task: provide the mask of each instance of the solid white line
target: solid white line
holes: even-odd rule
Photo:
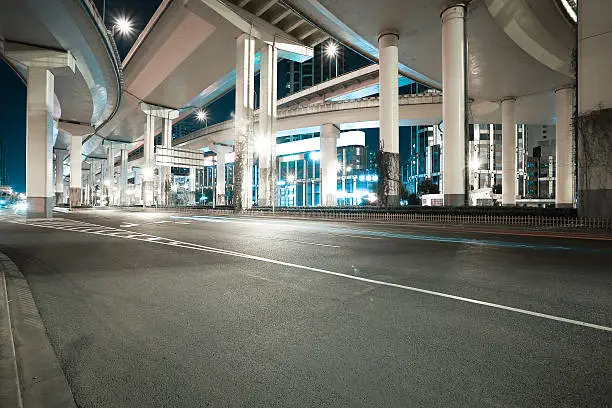
[[[181,246],[186,248],[244,258],[305,270],[327,274],[377,285],[391,287],[465,302],[518,313],[542,318],[555,321],[587,327],[594,329],[612,332],[612,327],[605,326],[561,317],[494,303],[444,293],[393,283],[340,273],[322,269],[267,258],[210,247],[178,241],[170,243],[162,242],[156,242],[159,244],[174,246]]]
[[[125,223],[127,224],[122,224],[121,223],[120,228],[127,228],[137,226],[140,224],[129,223]]]
[[[243,258],[315,272],[368,283],[376,285],[390,287],[469,303],[513,312],[556,321],[590,328],[610,332],[612,332],[612,327],[605,326],[581,321],[528,310],[469,298],[460,296],[393,283],[326,270],[258,256],[191,243],[173,240],[161,237],[151,236],[151,238],[145,239],[129,236],[114,236],[120,238],[152,242],[158,244],[202,251]],[[85,233],[100,234],[95,232],[82,231]]]
[[[166,220],[163,220],[159,221],[154,221],[155,224],[170,223],[171,221]]]

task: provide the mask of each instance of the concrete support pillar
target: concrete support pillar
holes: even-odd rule
[[[134,176],[134,202],[137,206],[142,204],[142,173],[141,168],[137,167],[133,167],[132,169]]]
[[[320,149],[321,155],[320,159],[321,189],[321,205],[326,206],[337,206],[337,182],[338,170],[337,147],[337,141],[340,135],[340,129],[334,124],[326,124],[321,126]]]
[[[501,101],[502,119],[502,205],[507,206],[515,206],[517,193],[516,188],[516,180],[517,174],[516,170],[517,162],[517,131],[516,127],[515,98],[509,98]]]
[[[215,183],[216,205],[227,205],[226,194],[226,181],[225,183],[226,175],[225,168],[226,162],[225,155],[231,152],[233,149],[229,146],[217,145],[213,145],[213,150],[217,153],[216,160],[216,179]]]
[[[275,199],[276,165],[276,142],[275,123],[277,112],[277,49],[271,45],[266,44],[261,50],[260,81],[260,101],[259,130],[256,144],[259,156],[259,178],[258,201],[258,206],[271,206]]]
[[[26,119],[26,192],[28,204],[27,217],[51,217],[54,198],[53,170],[54,118],[54,75],[48,70],[59,68],[55,71],[58,75],[62,68],[67,68],[66,72],[74,72],[76,67],[75,60],[71,53],[44,49],[24,44],[4,41],[4,55],[7,59],[16,61],[28,67]]]
[[[235,211],[239,212],[251,208],[252,204],[252,186],[253,150],[253,137],[254,75],[255,39],[247,34],[242,34],[237,40],[235,119],[235,145],[234,182],[234,202]]]
[[[171,167],[165,166],[159,166],[160,186],[160,191],[161,203],[164,205],[173,205],[171,197]],[[162,147],[169,149],[172,147],[172,120],[167,118],[162,118]]]
[[[115,173],[114,165],[115,161],[114,156],[112,145],[109,145],[107,149],[107,167],[106,178],[105,183],[107,187],[108,205],[110,206],[115,205],[115,188],[114,171]]]
[[[378,37],[380,61],[379,65],[380,91],[380,105],[379,109],[380,129],[380,148],[378,160],[379,164],[379,185],[378,190],[380,203],[385,206],[400,206],[400,182],[399,127],[398,50],[398,33],[391,31],[383,31]]]
[[[53,195],[52,163],[53,157],[53,123],[54,77],[46,68],[30,67],[28,71],[27,107],[26,127],[27,131],[26,142],[26,190],[28,206],[27,217],[52,217]]]
[[[56,157],[55,164],[55,201],[56,205],[62,204],[65,202],[64,193],[64,161],[66,157],[66,152],[62,150],[56,150],[55,153]]]
[[[612,162],[610,153],[612,149],[612,82],[610,78],[612,67],[612,15],[609,11],[610,4],[609,0],[591,0],[580,2],[578,9],[578,89],[577,145],[578,157],[578,212],[580,216],[612,218]]]
[[[142,198],[144,207],[153,205],[154,191],[154,183],[153,179],[154,175],[154,143],[155,121],[155,117],[147,113],[146,117],[144,139],[144,167],[142,171],[143,180],[142,185]]]
[[[569,208],[573,207],[574,201],[574,158],[572,143],[572,124],[574,93],[573,87],[558,89],[556,92],[556,142],[555,199],[556,207],[561,208]]]
[[[82,206],[82,136],[78,135],[71,135],[70,158],[70,207]]]
[[[189,169],[189,198],[190,204],[196,204],[196,174],[197,170],[194,166]]]
[[[120,205],[129,205],[128,198],[128,189],[127,191],[128,185],[128,152],[127,145],[123,145],[121,148],[121,157],[120,180]]]
[[[443,124],[444,128],[443,159],[443,183],[444,205],[449,206],[462,206],[466,204],[467,175],[465,134],[466,130],[466,51],[465,28],[465,5],[455,3],[443,11],[441,15],[442,23],[442,63],[443,85]]]

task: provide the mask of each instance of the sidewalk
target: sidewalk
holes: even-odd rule
[[[61,367],[52,348],[25,278],[13,262],[4,254],[0,252],[0,384],[0,407],[35,408],[43,407],[48,408],[77,408]]]

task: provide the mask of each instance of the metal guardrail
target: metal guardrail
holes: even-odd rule
[[[238,215],[271,218],[281,218],[319,220],[376,221],[382,221],[412,223],[491,225],[499,225],[544,228],[558,228],[608,230],[612,231],[612,219],[603,217],[593,218],[564,215],[560,212],[540,215],[526,214],[519,214],[471,213],[461,214],[446,212],[439,210],[428,212],[397,210],[386,210],[366,211],[354,209],[333,209],[329,208],[313,209],[297,209],[281,208],[274,211],[268,208],[247,210],[236,214],[233,208],[228,206],[220,208],[187,206],[178,206],[176,207],[115,207],[129,210],[155,212],[163,212],[196,215],[212,214],[217,215]]]

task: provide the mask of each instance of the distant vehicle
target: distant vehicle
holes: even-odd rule
[[[11,189],[7,187],[0,187],[0,208],[8,208],[12,206],[15,201],[15,197]]]

